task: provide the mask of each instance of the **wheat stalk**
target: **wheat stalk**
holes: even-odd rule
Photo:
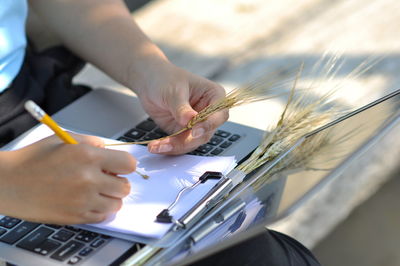
[[[330,148],[334,143],[332,135],[324,132],[324,133],[317,137],[310,140],[306,140],[303,142],[280,161],[269,171],[261,177],[260,177],[251,185],[255,188],[259,188],[264,185],[266,181],[271,182],[279,178],[280,174],[284,174],[287,171],[294,171],[297,169],[310,169],[309,164],[315,156],[317,156],[325,152],[330,150]]]
[[[341,107],[332,100],[334,93],[343,86],[343,81],[333,87],[321,97],[315,101],[310,101],[310,92],[319,88],[319,84],[312,83],[308,89],[300,91],[300,95],[296,96],[299,92],[296,87],[299,77],[300,79],[301,69],[296,78],[286,105],[277,124],[264,137],[258,148],[254,151],[250,157],[236,168],[248,174],[267,162],[271,161],[290,148],[302,137],[314,130],[338,118],[350,110]],[[328,129],[324,133],[320,133],[318,137],[307,139],[285,157],[265,175],[255,182],[255,186],[258,186],[276,174],[281,173],[286,170],[292,170],[300,168],[307,169],[312,159],[324,152],[329,151],[332,145],[337,145],[343,142],[348,138],[358,134],[359,130],[345,133],[341,136],[333,136]],[[322,80],[327,81],[332,81],[345,62],[340,62],[340,57],[333,56],[327,59],[323,58],[313,66],[312,73],[316,76],[322,76]],[[368,70],[380,60],[378,59],[367,59],[347,75],[344,80],[345,81],[356,78]]]
[[[297,81],[294,82],[290,96],[282,114],[274,129],[271,130],[263,139],[259,146],[246,161],[239,165],[237,169],[242,171],[247,174],[251,172],[268,161],[272,160],[290,147],[294,145],[301,137],[315,129],[326,124],[343,113],[334,108],[330,108],[329,111],[321,112],[321,110],[328,105],[330,92],[313,102],[307,102],[307,94],[302,94],[296,97],[295,92]],[[300,71],[297,78],[298,79],[300,76]]]

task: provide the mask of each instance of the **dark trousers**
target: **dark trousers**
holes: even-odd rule
[[[24,109],[24,102],[29,99],[34,101],[42,107],[48,114],[53,114],[90,90],[89,87],[72,85],[72,77],[85,65],[82,61],[64,48],[57,47],[38,54],[28,49],[23,67],[9,89],[0,94],[0,145],[7,143],[37,123]],[[307,265],[311,266],[319,264],[309,250],[295,240],[281,233],[266,230],[265,233],[197,262],[193,265],[274,265],[284,266]]]
[[[310,251],[300,243],[291,237],[275,231],[266,229],[264,233],[222,251],[192,264],[192,266],[202,266],[211,265],[215,266],[232,265],[236,265],[259,266],[263,265],[268,266],[316,266],[320,264]]]

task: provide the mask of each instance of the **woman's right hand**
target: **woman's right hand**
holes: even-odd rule
[[[100,138],[88,136],[72,135],[78,140],[79,144],[64,144],[54,135],[18,150],[0,152],[0,213],[6,215],[30,221],[57,224],[70,224],[97,223],[102,221],[109,215],[118,211],[122,205],[122,199],[130,193],[130,184],[128,180],[117,175],[132,173],[136,167],[136,159],[126,152],[104,149],[104,145]]]

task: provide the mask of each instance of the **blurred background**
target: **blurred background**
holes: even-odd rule
[[[340,55],[345,61],[340,72],[335,77],[335,82],[342,82],[342,88],[337,95],[337,101],[346,107],[357,108],[400,88],[400,4],[398,0],[305,0],[301,1],[243,0],[197,0],[193,1],[175,0],[162,0],[144,1],[126,0],[134,18],[151,39],[159,45],[172,62],[190,71],[219,82],[228,90],[254,80],[267,69],[280,70],[286,66],[305,62],[307,69],[325,55]],[[391,266],[400,265],[400,214],[398,205],[400,201],[400,130],[398,126],[342,175],[331,182],[312,199],[290,216],[271,227],[290,235],[311,248],[323,265],[382,265]],[[233,109],[229,120],[264,129],[276,123],[286,101],[280,98]],[[89,65],[77,78],[76,81],[98,86],[127,90]],[[369,58],[379,58],[378,62],[370,69],[356,78],[348,79],[346,74]],[[306,80],[319,77],[306,76]]]

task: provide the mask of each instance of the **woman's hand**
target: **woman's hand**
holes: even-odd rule
[[[95,223],[103,221],[109,214],[114,213],[120,209],[122,204],[122,198],[128,195],[130,191],[130,184],[127,179],[117,176],[117,174],[127,174],[133,172],[136,167],[136,161],[129,153],[104,149],[102,141],[95,137],[73,135],[81,144],[64,144],[55,136],[51,136],[33,144],[15,151],[0,152],[0,213],[11,216],[32,221],[59,224],[70,224]]]
[[[160,60],[157,64],[153,64],[151,70],[138,77],[142,82],[135,86],[144,109],[155,121],[161,128],[170,134],[176,132],[185,127],[190,120],[201,110],[225,96],[225,90],[219,85],[211,81],[188,72],[170,63],[166,60]],[[217,128],[228,119],[228,111],[226,110],[214,114],[204,121],[195,125],[192,129],[175,136],[159,141],[153,141],[148,146],[149,151],[153,153],[170,154],[182,154],[193,150],[202,144],[208,142]]]

